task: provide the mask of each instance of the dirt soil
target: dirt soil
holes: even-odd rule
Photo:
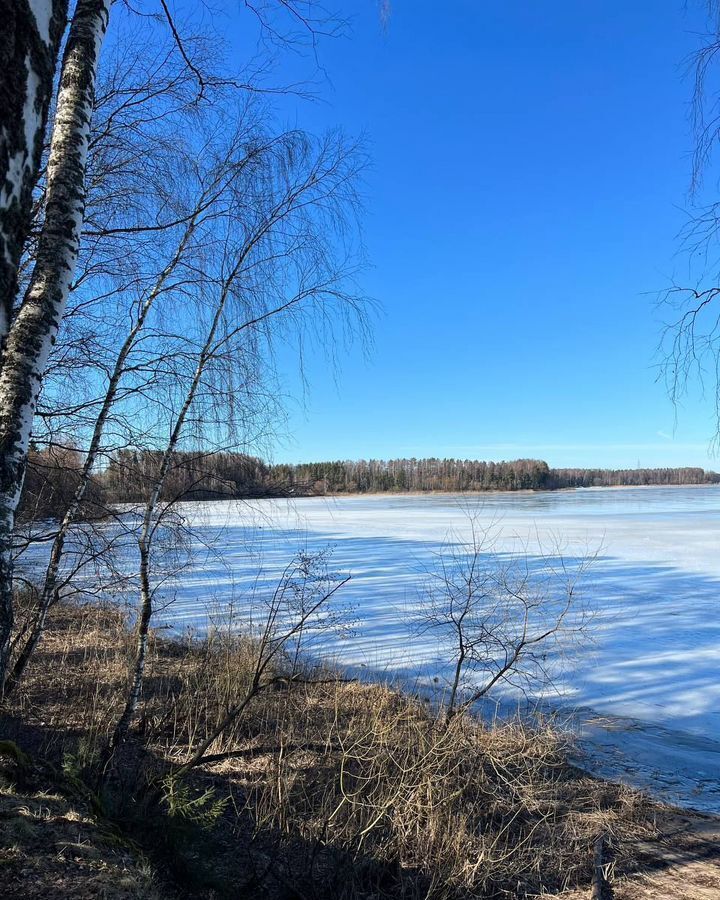
[[[638,874],[619,879],[615,891],[615,900],[720,900],[720,819],[683,812],[671,812],[659,819],[660,833],[656,841],[638,846],[637,856]]]

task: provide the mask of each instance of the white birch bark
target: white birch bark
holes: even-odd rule
[[[266,222],[249,241],[222,285],[217,304],[183,403],[172,428],[150,496],[146,504],[138,538],[140,566],[140,608],[135,637],[135,653],[126,705],[116,725],[109,747],[109,753],[125,739],[133,720],[139,703],[143,685],[148,638],[153,609],[153,596],[150,577],[150,556],[153,537],[157,522],[156,512],[174,455],[181,438],[185,423],[207,368],[225,342],[216,340],[220,324],[234,284],[251,250],[271,226]],[[307,292],[301,292],[293,298],[266,313],[238,326],[232,333],[255,326],[266,318],[282,313],[303,299]]]
[[[90,480],[92,471],[101,449],[101,442],[106,423],[115,403],[121,380],[126,371],[127,360],[157,299],[165,289],[168,280],[182,260],[186,248],[197,226],[197,216],[188,223],[172,259],[160,274],[157,281],[141,307],[137,318],[120,349],[102,401],[76,490],[61,522],[53,543],[42,589],[38,602],[38,611],[28,637],[15,661],[5,687],[7,695],[17,685],[44,631],[47,614],[54,601],[60,566],[68,533],[75,521]]]
[[[15,516],[22,488],[34,413],[50,349],[56,339],[76,264],[84,212],[84,178],[99,53],[108,24],[110,0],[79,0],[73,18],[64,55],[47,174],[45,222],[39,239],[35,265],[27,292],[8,333],[0,378],[0,684],[5,682],[13,620],[12,581],[12,538]],[[43,0],[35,0],[34,6],[41,9]]]
[[[37,181],[59,47],[67,16],[68,0],[0,0],[0,342],[7,336],[18,287],[18,269],[24,245],[30,228],[33,190]]]
[[[110,744],[110,750],[125,739],[139,703],[144,676],[148,636],[153,609],[153,597],[150,580],[150,553],[155,523],[155,514],[173,457],[179,443],[188,413],[193,403],[207,366],[213,357],[213,347],[226,304],[234,281],[245,258],[242,254],[223,287],[186,395],[173,427],[161,461],[159,472],[144,510],[143,519],[138,538],[140,565],[140,611],[136,628],[135,655],[126,705],[116,725]]]
[[[327,194],[315,165],[301,184],[289,188],[247,238],[243,247],[239,250],[230,270],[222,280],[212,319],[197,358],[197,363],[181,407],[171,429],[170,434],[150,496],[146,504],[138,537],[140,565],[140,603],[135,635],[135,653],[132,665],[126,705],[117,723],[107,749],[108,754],[126,738],[140,700],[144,676],[148,637],[153,610],[153,595],[150,576],[151,546],[157,522],[156,513],[168,473],[188,416],[208,366],[217,356],[229,338],[270,318],[279,315],[297,305],[316,292],[322,294],[322,285],[300,290],[294,297],[230,330],[229,334],[218,340],[218,332],[227,306],[237,281],[254,249],[296,209],[322,200]],[[333,177],[333,168],[326,171]]]

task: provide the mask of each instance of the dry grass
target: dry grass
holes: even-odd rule
[[[446,724],[431,714],[423,703],[382,686],[340,683],[280,685],[255,699],[245,714],[210,748],[213,758],[183,784],[174,784],[163,814],[167,822],[178,814],[191,828],[192,859],[184,858],[179,880],[198,872],[189,896],[332,898],[386,898],[531,897],[590,885],[593,841],[603,833],[618,875],[633,869],[639,842],[654,843],[656,812],[635,792],[588,777],[565,764],[563,743],[550,727],[532,729],[516,724],[490,728],[461,715]],[[125,683],[130,642],[122,615],[112,608],[61,606],[6,720],[3,731],[30,752],[82,773],[92,771],[92,759],[115,721]],[[142,718],[115,780],[116,820],[122,821],[132,803],[140,809],[149,780],[186,759],[192,747],[213,731],[227,709],[246,688],[252,671],[254,646],[244,639],[216,633],[203,642],[171,642],[152,637]],[[153,835],[168,829],[156,823],[137,839],[152,850]]]
[[[0,762],[0,873],[2,898],[31,898],[53,900],[58,897],[102,897],[108,900],[167,900],[171,895],[158,887],[151,867],[141,854],[100,821],[88,806],[79,797],[71,797],[39,786],[44,780],[40,774],[23,772],[10,760],[3,758]]]

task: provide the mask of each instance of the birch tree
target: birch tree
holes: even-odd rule
[[[127,258],[136,260],[135,274],[148,259],[137,251],[153,243],[158,253],[187,218],[173,216],[184,198],[168,195],[168,186],[176,185],[185,162],[169,135],[172,127],[179,128],[177,110],[188,114],[197,103],[197,66],[190,64],[185,53],[204,48],[203,40],[190,38],[182,45],[178,33],[156,28],[153,41],[147,31],[131,26],[137,15],[122,9],[125,31],[114,47],[115,63],[97,91],[99,50],[107,29],[110,0],[77,0],[63,56],[49,153],[34,210],[36,235],[28,246],[26,230],[17,240],[18,255],[24,249],[27,274],[21,302],[7,301],[12,313],[0,377],[0,680],[5,682],[9,641],[13,623],[11,551],[16,513],[23,482],[31,429],[41,432],[68,425],[67,410],[57,392],[45,391],[51,400],[43,407],[41,393],[49,368],[57,383],[72,373],[75,415],[85,408],[91,434],[96,424],[97,402],[77,403],[78,391],[106,368],[108,356],[100,351],[99,312],[118,304],[115,321],[130,300]],[[69,519],[74,519],[88,480],[83,473]],[[57,12],[51,23],[52,35],[60,39],[65,13]],[[81,230],[87,213],[89,228],[78,269]],[[65,320],[65,334],[58,353],[54,353],[59,327]],[[43,0],[36,0],[33,4],[41,32]],[[225,85],[220,85],[205,90],[207,105]],[[35,144],[38,155],[43,147],[41,122]],[[93,451],[86,460],[88,473],[97,456]],[[98,300],[88,299],[88,288],[98,290]],[[99,116],[98,128],[92,129],[92,114]],[[81,335],[72,326],[87,322]]]
[[[82,429],[90,447],[79,475],[78,487],[55,536],[50,565],[29,641],[15,663],[18,665],[10,683],[16,682],[42,631],[49,602],[55,594],[64,543],[84,497],[93,467],[108,447],[103,437],[118,401],[134,394],[146,397],[150,381],[173,380],[161,365],[152,373],[147,360],[134,370],[127,357],[145,329],[148,311],[136,306],[137,319],[114,361],[98,351],[97,322],[104,318],[108,331],[117,331],[108,315],[116,301],[125,307],[134,292],[128,289],[126,258],[138,272],[138,246],[173,242],[177,230],[186,226],[192,213],[177,214],[177,197],[167,194],[165,180],[172,182],[174,156],[169,128],[165,140],[148,147],[144,154],[136,143],[131,179],[125,159],[119,161],[113,140],[128,125],[126,134],[136,135],[149,121],[167,120],[178,125],[161,98],[168,97],[189,116],[213,102],[218,94],[257,87],[233,74],[229,77],[219,56],[207,57],[208,42],[181,34],[166,3],[159,4],[173,56],[179,62],[171,80],[158,91],[151,63],[137,66],[153,77],[139,80],[130,92],[117,84],[110,84],[109,95],[123,98],[106,118],[103,128],[91,131],[91,112],[102,108],[108,97],[95,97],[99,50],[108,22],[110,0],[77,0],[65,48],[55,110],[55,119],[39,204],[38,234],[29,254],[31,267],[20,303],[16,302],[0,371],[0,680],[6,685],[10,636],[13,628],[12,573],[12,541],[31,432],[40,410],[42,425],[56,429],[66,424],[67,407],[57,403],[59,393],[45,390],[49,402],[44,407],[41,393],[49,365],[57,384],[68,370],[68,359],[74,375],[73,393],[93,380],[84,371],[107,374],[109,384],[92,400],[74,403],[71,419],[85,416]],[[281,37],[275,25],[285,15],[293,25],[300,25],[301,37],[286,30],[281,44],[309,38],[312,46],[327,17],[309,19],[301,4],[278,2],[248,5],[265,35]],[[170,179],[157,178],[148,193],[157,195],[156,216],[141,216],[133,222],[112,215],[97,223],[93,202],[100,198],[100,208],[124,209],[126,185],[166,166]],[[154,53],[155,40],[128,41],[120,47],[126,58],[146,62],[160,56],[158,71],[164,71],[162,52]],[[109,178],[94,183],[93,158],[109,153],[109,171],[124,171],[125,183]],[[173,352],[172,335],[164,334],[154,324],[147,344]],[[59,354],[54,352],[58,330],[73,293],[79,302],[71,308]],[[89,212],[85,265],[77,270],[82,223]],[[87,321],[93,323],[78,336],[72,327],[84,320],[71,314],[94,307]],[[104,277],[115,282],[109,289],[103,284],[97,300],[88,301],[88,289]],[[144,388],[131,378],[132,384],[119,389],[120,381],[131,370],[147,379]],[[33,0],[36,29],[44,33],[42,0]],[[59,42],[62,29],[51,21],[50,33]],[[175,290],[180,307],[188,298],[182,287]],[[155,276],[147,271],[137,276],[137,284]],[[197,155],[209,149],[198,144],[193,148]],[[156,425],[145,423],[147,437]],[[116,191],[118,183],[123,194],[119,203]],[[133,17],[131,8],[117,10]],[[125,408],[113,422],[128,414]]]
[[[120,344],[114,360],[104,358],[108,374],[103,397],[96,403],[89,404],[95,417],[75,489],[52,540],[47,568],[37,600],[35,614],[24,643],[17,654],[6,687],[6,693],[18,683],[43,633],[48,611],[58,596],[60,570],[66,542],[77,519],[95,467],[102,456],[106,457],[112,450],[107,442],[106,427],[122,409],[122,402],[127,396],[124,392],[138,366],[148,372],[156,372],[163,365],[162,354],[138,352],[138,346],[145,337],[144,329],[156,306],[169,295],[180,292],[184,281],[192,278],[198,252],[206,239],[212,222],[227,215],[227,189],[266,148],[255,146],[246,151],[238,139],[233,144],[236,152],[220,154],[220,163],[214,164],[215,154],[207,153],[208,171],[198,172],[197,196],[190,215],[178,231],[177,245],[149,288],[141,295],[126,335]],[[139,440],[138,432],[125,436],[124,440]]]
[[[118,384],[125,362],[154,303],[162,296],[184,256],[198,220],[218,196],[222,169],[213,158],[204,159],[183,137],[193,131],[200,112],[194,106],[196,83],[173,42],[160,32],[154,42],[122,8],[115,23],[116,35],[97,80],[86,167],[85,225],[79,257],[65,309],[61,339],[52,346],[35,411],[32,439],[47,450],[33,457],[42,479],[43,457],[51,463],[50,473],[73,485],[55,528],[47,523],[41,530],[32,520],[14,532],[15,561],[39,543],[50,546],[50,562],[35,604],[25,610],[13,640],[13,662],[4,689],[15,687],[42,634],[49,608],[61,591],[69,591],[86,570],[94,572],[98,590],[111,590],[119,575],[110,564],[114,542],[101,528],[87,524],[74,531],[70,560],[64,550],[70,530],[85,514],[97,460],[127,439],[112,409],[117,400],[124,398],[125,385]],[[36,203],[33,231],[42,232],[42,207]],[[100,510],[95,488],[89,501],[95,517]],[[62,478],[62,459],[67,460],[69,478]]]
[[[177,410],[167,422],[168,436],[141,512],[137,532],[139,601],[134,652],[125,707],[116,726],[110,746],[116,745],[126,737],[141,698],[149,630],[154,608],[152,550],[155,539],[178,498],[162,499],[165,485],[192,414],[199,425],[205,447],[218,437],[218,418],[226,422],[231,415],[230,404],[253,401],[259,357],[257,344],[290,322],[294,335],[302,328],[300,319],[330,321],[333,311],[343,319],[361,320],[362,300],[346,289],[354,268],[342,253],[337,260],[338,238],[346,228],[355,205],[355,185],[363,160],[356,148],[335,134],[315,143],[296,131],[269,143],[251,171],[254,187],[243,181],[241,191],[234,184],[235,202],[227,217],[224,234],[217,243],[216,262],[195,285],[207,324],[197,335],[194,353],[186,345],[178,358],[191,366],[185,378],[177,371],[172,380],[184,386],[178,397]],[[219,383],[213,381],[213,370],[223,373]],[[241,379],[231,379],[232,368]]]
[[[98,60],[109,17],[110,0],[79,0],[71,24],[63,59],[47,172],[44,224],[38,242],[34,267],[28,288],[8,331],[0,374],[0,677],[4,683],[7,668],[9,644],[13,625],[12,575],[12,539],[15,516],[21,492],[35,408],[50,349],[57,337],[77,258],[84,210],[85,170]]]

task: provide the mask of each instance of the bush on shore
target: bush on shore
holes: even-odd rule
[[[113,726],[125,687],[131,640],[124,616],[115,607],[62,605],[53,609],[54,621],[4,719],[3,732],[34,759],[48,760],[67,789],[83,789],[97,815],[139,846],[157,868],[156,881],[170,885],[167,896],[302,898],[397,898],[529,897],[591,882],[594,844],[600,834],[620,866],[629,840],[652,831],[651,814],[643,800],[633,791],[592,779],[566,764],[564,739],[551,728],[512,723],[490,727],[461,714],[447,722],[421,700],[383,686],[320,679],[322,683],[283,683],[255,698],[245,714],[214,743],[203,766],[179,779],[172,772],[213,729],[246,686],[252,670],[253,645],[247,638],[218,630],[203,639],[168,640],[152,635],[141,718],[131,740],[120,748],[109,778],[98,772],[99,753]]]

